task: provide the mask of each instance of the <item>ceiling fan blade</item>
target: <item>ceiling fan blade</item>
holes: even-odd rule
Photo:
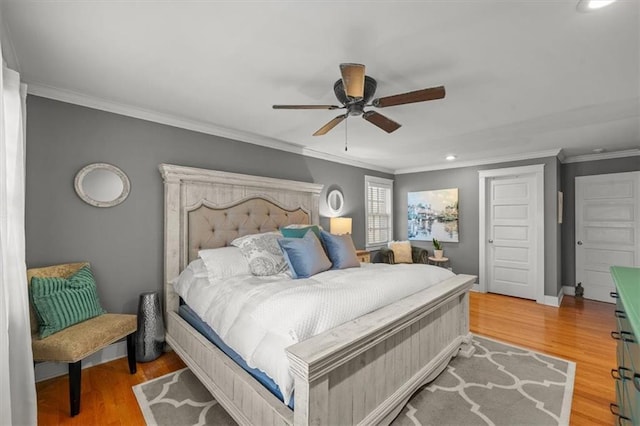
[[[318,136],[326,134],[328,132],[340,123],[346,118],[346,115],[339,115],[326,124],[321,128],[314,133],[313,136]]]
[[[322,110],[332,110],[336,109],[345,108],[340,106],[332,105],[273,105],[273,109],[290,109],[311,110],[315,109]]]
[[[362,99],[364,96],[365,70],[365,66],[361,64],[345,63],[340,64],[340,68],[342,76],[343,86],[344,86],[346,95],[355,99]]]
[[[445,97],[445,90],[444,86],[439,86],[437,87],[429,88],[396,95],[384,97],[376,99],[372,102],[372,105],[380,108],[398,105],[441,99]]]
[[[363,114],[363,118],[373,124],[380,128],[388,133],[390,133],[396,130],[401,127],[401,125],[385,116],[374,111],[368,111]]]

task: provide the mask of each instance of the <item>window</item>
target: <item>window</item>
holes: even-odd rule
[[[383,246],[393,238],[393,217],[392,213],[393,191],[393,180],[370,176],[365,176],[366,216],[366,249],[378,248]]]

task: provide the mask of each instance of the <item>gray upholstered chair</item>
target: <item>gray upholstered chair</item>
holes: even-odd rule
[[[428,250],[426,249],[414,246],[411,246],[411,251],[412,259],[413,263],[419,263],[428,264]],[[383,263],[395,264],[394,253],[391,249],[385,247],[379,250],[380,258]]]
[[[127,343],[128,366],[131,374],[136,373],[135,342],[135,333],[137,329],[137,320],[136,315],[106,313],[81,322],[41,339],[38,335],[38,319],[30,302],[30,316],[32,339],[32,347],[34,363],[47,361],[67,363],[69,374],[70,413],[72,417],[78,414],[80,410],[81,380],[81,366],[82,360],[113,343],[126,337]],[[83,262],[30,269],[27,270],[27,281],[30,286],[32,277],[62,277],[66,278],[74,274],[89,263]]]

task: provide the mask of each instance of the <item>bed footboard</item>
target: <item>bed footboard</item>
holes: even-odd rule
[[[468,292],[475,280],[475,276],[457,275],[438,285],[290,347],[287,350],[295,380],[295,399],[294,424],[388,424],[395,418],[415,391],[442,372],[452,357],[461,354],[469,357],[473,352],[469,330],[469,310]]]

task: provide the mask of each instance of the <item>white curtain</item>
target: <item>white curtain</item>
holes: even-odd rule
[[[20,83],[19,74],[3,66],[0,72],[0,328],[0,411],[0,424],[23,425],[37,425],[37,408],[30,334],[28,290],[26,279],[25,244],[25,153],[26,85]]]

